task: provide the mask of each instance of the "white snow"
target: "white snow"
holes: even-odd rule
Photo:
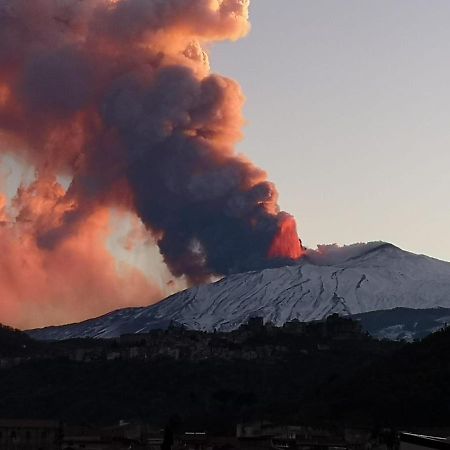
[[[213,284],[197,286],[174,295],[157,304],[144,308],[130,308],[110,313],[103,317],[82,323],[33,331],[31,334],[40,339],[57,339],[82,336],[111,337],[125,333],[144,332],[157,327],[163,322],[176,321],[190,328],[210,331],[215,329],[224,331],[236,328],[254,315],[261,316],[277,325],[296,318],[302,321],[321,319],[335,312],[346,315],[399,307],[418,308],[450,307],[450,263],[407,252],[389,244],[379,242],[345,247],[339,254],[339,248],[332,246],[329,258],[325,247],[321,247],[321,255],[311,253],[297,265],[254,272],[231,275]]]

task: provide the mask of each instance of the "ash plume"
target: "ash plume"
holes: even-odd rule
[[[213,275],[253,269],[300,257],[303,251],[291,216],[279,210],[276,190],[263,171],[235,151],[235,144],[241,139],[243,94],[235,81],[210,72],[208,57],[202,46],[221,40],[234,40],[244,36],[249,30],[248,14],[249,0],[32,0],[0,0],[0,152],[11,152],[36,168],[36,184],[63,175],[71,178],[67,191],[60,192],[45,216],[33,217],[33,245],[49,256],[88,228],[91,218],[110,207],[135,212],[155,238],[166,263],[173,274],[197,283]],[[26,216],[27,204],[19,193],[14,201],[18,220]]]
[[[142,298],[155,301],[161,298],[161,290],[138,270],[130,266],[123,267],[119,275],[116,269],[117,262],[102,244],[110,232],[110,215],[107,209],[99,208],[77,227],[77,232],[68,236],[50,251],[40,248],[36,237],[41,229],[54,225],[70,205],[61,200],[64,190],[53,178],[42,177],[25,188],[21,188],[13,202],[20,207],[19,215],[10,216],[4,197],[0,197],[0,322],[26,328],[78,321],[121,307],[142,305]]]

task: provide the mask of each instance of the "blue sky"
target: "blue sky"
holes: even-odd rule
[[[219,44],[211,49],[212,70],[237,79],[247,97],[245,138],[238,149],[268,171],[279,190],[281,206],[296,216],[301,236],[306,245],[335,242],[343,244],[361,241],[382,240],[391,242],[405,249],[450,261],[450,240],[446,237],[450,226],[449,194],[450,140],[450,2],[437,0],[297,0],[293,1],[253,0],[251,7],[252,31],[248,37],[238,42]]]

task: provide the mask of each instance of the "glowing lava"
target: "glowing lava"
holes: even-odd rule
[[[285,212],[281,218],[278,231],[271,245],[268,255],[269,259],[288,259],[295,260],[301,258],[304,252],[301,242],[298,236],[295,218]]]
[[[10,97],[10,91],[9,87],[5,84],[1,84],[0,82],[0,107],[5,106]]]

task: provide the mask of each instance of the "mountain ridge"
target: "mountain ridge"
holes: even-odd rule
[[[308,321],[321,319],[333,313],[351,315],[400,307],[419,309],[450,307],[450,263],[404,251],[390,243],[376,242],[343,247],[322,246],[316,251],[307,251],[307,256],[294,265],[230,275],[212,284],[196,286],[173,295],[151,306],[121,309],[81,323],[29,331],[30,336],[40,339],[63,339],[73,337],[114,337],[120,334],[145,332],[155,328],[163,328],[173,321],[192,329],[229,331],[236,328],[253,316],[258,315],[278,326],[292,319]]]

